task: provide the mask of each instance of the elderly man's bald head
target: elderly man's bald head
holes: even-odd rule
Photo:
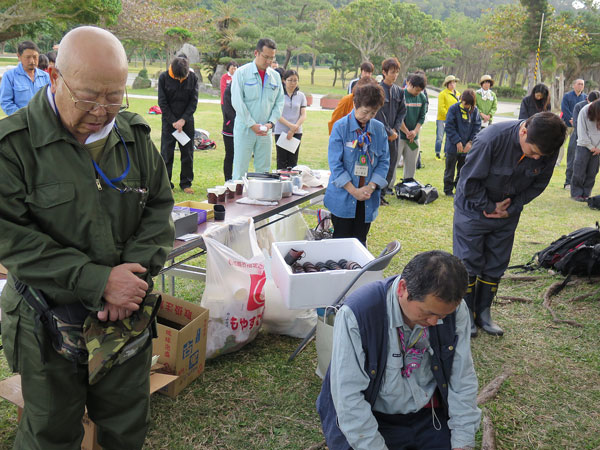
[[[99,28],[86,26],[74,29],[65,35],[60,45],[55,68],[50,70],[51,89],[56,107],[63,125],[80,143],[85,143],[88,136],[101,130],[115,119],[125,94],[128,69],[126,54],[119,40],[109,32]]]
[[[73,29],[66,34],[61,41],[56,61],[56,65],[65,76],[70,76],[75,74],[81,67],[100,66],[118,73],[122,73],[126,81],[127,69],[128,66],[126,53],[121,43],[113,34],[106,30],[96,27],[88,26],[84,26]]]

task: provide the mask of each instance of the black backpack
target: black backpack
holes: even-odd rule
[[[592,209],[596,209],[600,210],[600,195],[596,195],[598,196],[590,197],[589,197],[587,201],[588,207]]]
[[[597,221],[596,227],[588,227],[579,229],[561,237],[553,242],[546,248],[536,253],[532,259],[524,268],[532,269],[543,268],[552,269],[566,276],[571,275],[587,276],[600,275],[600,226]]]
[[[436,200],[439,196],[437,189],[430,184],[424,185],[412,178],[407,178],[398,183],[394,186],[395,194],[398,199],[406,199],[422,204],[426,204],[431,203]]]

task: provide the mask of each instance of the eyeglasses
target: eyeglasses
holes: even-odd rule
[[[263,58],[267,61],[271,61],[275,60],[275,56],[265,56],[261,51],[260,54],[262,57]]]
[[[63,81],[65,85],[76,108],[82,111],[89,112],[96,110],[98,107],[102,107],[107,113],[111,114],[115,114],[121,111],[125,110],[129,108],[128,95],[125,87],[125,92],[126,104],[103,104],[91,101],[79,100],[75,98],[72,92],[68,86],[60,70],[58,73]]]

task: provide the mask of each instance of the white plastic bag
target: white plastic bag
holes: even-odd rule
[[[285,335],[297,338],[304,338],[313,328],[318,323],[315,309],[297,310],[291,310],[287,308],[278,288],[272,279],[267,279],[264,289],[265,295],[265,307],[263,327],[266,332],[272,334]]]
[[[263,329],[268,333],[289,336],[299,338],[304,338],[316,324],[316,313],[314,309],[298,310],[291,310],[287,308],[278,288],[272,279],[270,271],[270,253],[273,242],[292,241],[303,240],[307,232],[308,227],[301,213],[297,213],[299,207],[293,207],[286,218],[277,221],[256,231],[258,244],[265,254],[265,268],[267,279],[264,289],[265,295],[265,310],[263,319]],[[269,218],[256,225],[260,226],[269,223]]]
[[[328,307],[326,308],[319,308],[320,312],[324,312],[324,315],[318,315],[317,319],[316,338],[315,336],[317,355],[317,363],[316,374],[322,379],[324,378],[329,367],[331,361],[333,342],[333,335],[334,325],[337,309],[336,307]]]
[[[258,244],[261,249],[265,250],[270,254],[273,242],[295,241],[304,239],[308,230],[308,226],[302,214],[297,206],[286,211],[287,217],[282,219],[280,216],[266,219],[257,223],[255,227],[260,228],[256,232]]]
[[[265,259],[256,242],[256,237],[252,219],[246,218],[233,224],[223,225],[228,228],[225,233],[220,230],[203,237],[207,249],[206,284],[202,299],[201,305],[210,311],[207,338],[207,358],[213,358],[219,355],[239,350],[239,349],[256,338],[263,319],[265,298],[263,289],[266,279],[264,267]],[[235,247],[246,250],[244,256],[211,237],[211,234],[227,241]],[[235,244],[232,240],[240,242]]]

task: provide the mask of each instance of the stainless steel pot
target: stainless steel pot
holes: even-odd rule
[[[246,194],[248,198],[261,201],[277,201],[281,200],[283,192],[283,184],[280,180],[264,178],[265,179],[244,178],[244,183],[246,190]]]
[[[282,182],[282,197],[285,198],[289,197],[293,195],[293,184],[292,180],[288,179],[284,179],[280,182]]]

